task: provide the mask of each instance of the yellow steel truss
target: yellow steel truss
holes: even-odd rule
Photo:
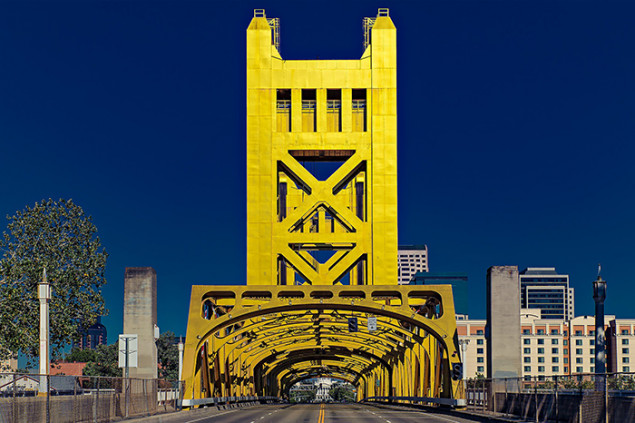
[[[217,396],[268,395],[284,396],[295,381],[317,375],[335,376],[358,385],[358,396],[363,397],[377,395],[416,396],[442,398],[463,398],[462,386],[450,370],[460,363],[451,286],[335,286],[327,287],[306,285],[289,287],[264,285],[260,286],[193,286],[185,350],[184,373],[186,380],[185,399],[199,399]],[[349,317],[357,317],[359,331],[349,332],[348,321]],[[370,317],[377,318],[377,330],[369,331],[367,324]]]

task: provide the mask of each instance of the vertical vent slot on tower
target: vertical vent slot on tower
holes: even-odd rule
[[[367,98],[366,100],[367,93],[366,89],[352,89],[352,128],[353,132],[367,132],[367,111],[366,113],[367,105]]]
[[[291,128],[291,89],[277,89],[276,110],[277,132],[290,132]]]
[[[341,89],[327,89],[327,132],[341,132]]]
[[[302,132],[316,132],[316,89],[302,89]]]

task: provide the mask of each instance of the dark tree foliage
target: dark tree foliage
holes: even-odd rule
[[[118,377],[122,377],[122,371],[118,366],[118,343],[114,343],[111,345],[99,345],[94,351],[94,361],[90,361],[84,369],[83,374],[87,376],[97,376]]]
[[[159,378],[172,381],[178,380],[178,366],[179,362],[178,353],[178,347],[174,342],[176,338],[174,333],[170,331],[162,333],[157,341],[157,348],[159,371]]]
[[[69,362],[73,362],[86,363],[93,362],[97,360],[96,350],[87,348],[85,349],[74,348],[65,356],[64,361]]]
[[[7,230],[0,240],[0,357],[21,352],[31,359],[38,356],[39,334],[39,303],[37,289],[45,268],[51,285],[52,297],[50,303],[50,329],[51,351],[54,358],[59,357],[62,349],[72,341],[77,340],[80,332],[94,323],[97,316],[106,314],[101,288],[106,282],[104,275],[107,254],[101,244],[95,226],[80,206],[74,204],[72,200],[55,200],[48,199],[18,212],[13,216],[7,216],[8,222]]]

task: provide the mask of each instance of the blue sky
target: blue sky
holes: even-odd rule
[[[10,214],[44,198],[72,198],[92,216],[109,255],[105,295],[110,314],[104,320],[112,343],[122,328],[123,276],[125,266],[153,266],[158,272],[159,327],[185,335],[191,284],[245,284],[245,31],[255,8],[266,8],[268,16],[281,18],[281,54],[288,59],[358,58],[362,52],[361,17],[375,15],[378,7],[388,7],[398,30],[398,142],[399,242],[429,245],[431,270],[469,273],[471,317],[485,317],[485,273],[490,265],[552,266],[569,275],[576,292],[576,314],[593,313],[591,284],[599,261],[608,282],[607,313],[635,319],[632,303],[635,226],[635,47],[634,4],[630,2],[538,1],[287,2],[139,1],[0,1],[0,215]]]

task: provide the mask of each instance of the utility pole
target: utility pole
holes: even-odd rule
[[[49,352],[49,344],[50,340],[49,327],[49,303],[51,296],[50,286],[47,280],[46,268],[44,267],[42,281],[38,283],[38,294],[40,306],[40,321],[39,344],[39,370],[40,376],[39,395],[46,395],[48,388],[47,377],[50,371]]]

